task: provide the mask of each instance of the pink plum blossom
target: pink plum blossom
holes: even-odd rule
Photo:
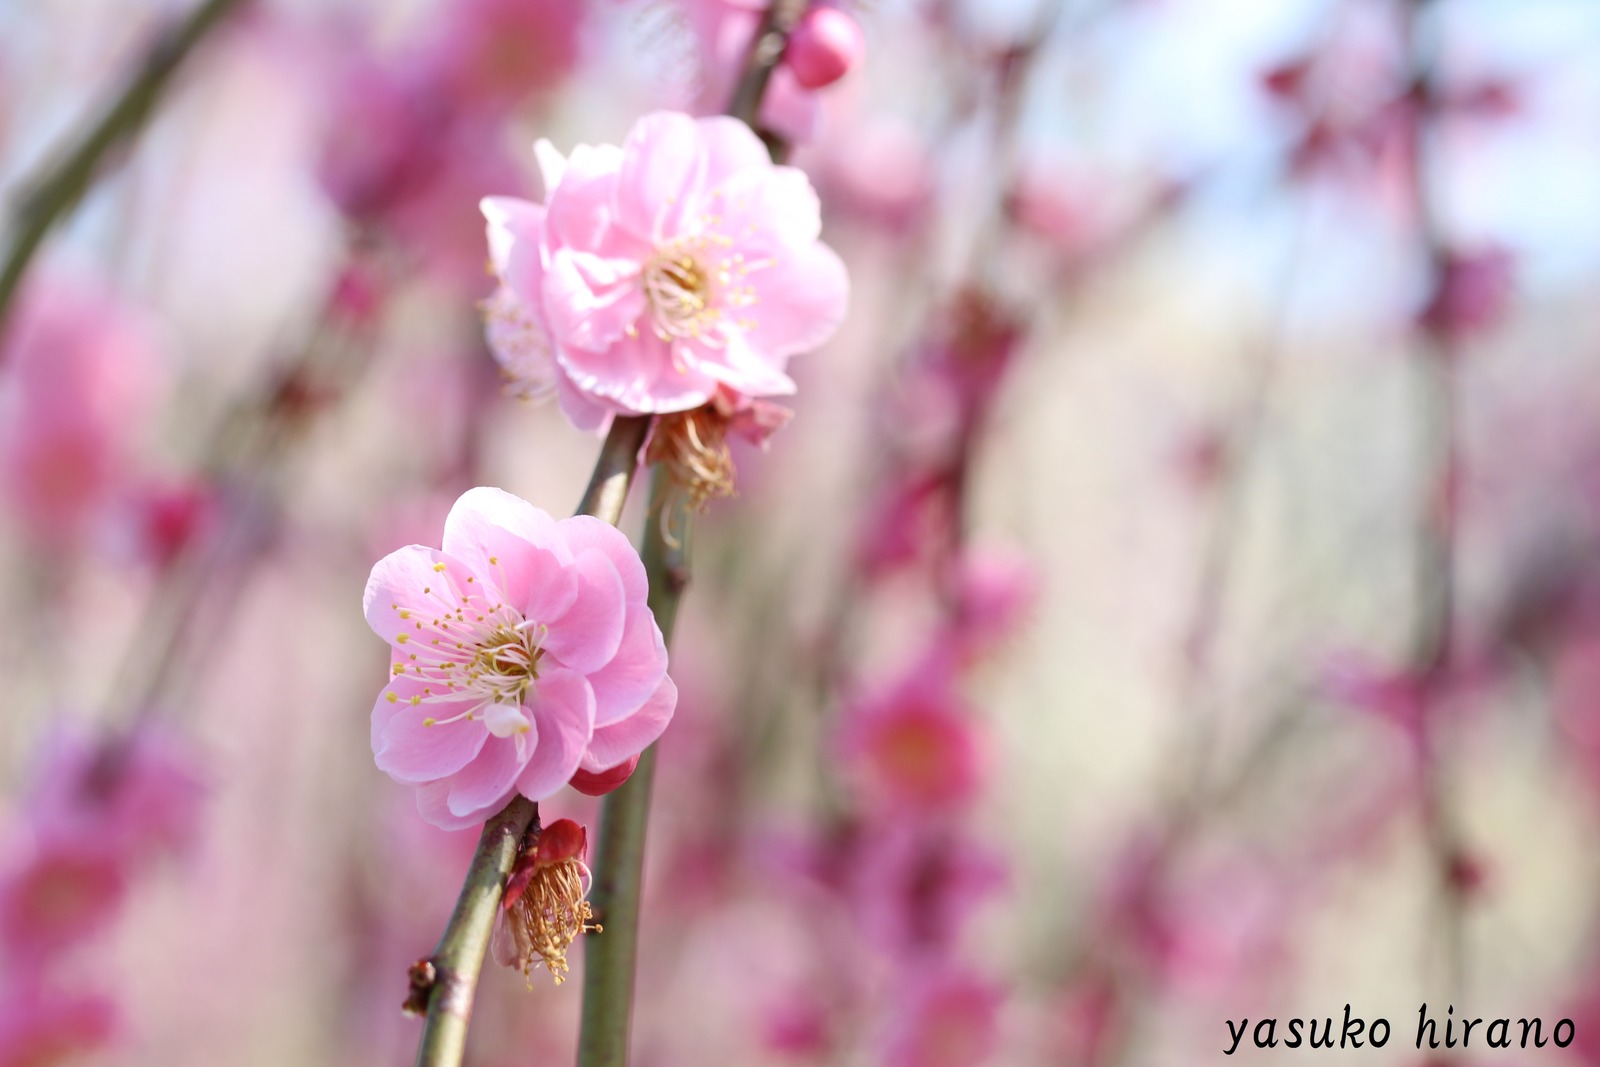
[[[798,83],[805,89],[818,89],[834,83],[859,66],[865,51],[865,43],[860,26],[853,16],[837,8],[816,5],[804,13],[789,36],[782,61],[793,72]]]
[[[868,695],[845,717],[839,741],[845,761],[851,768],[868,803],[881,809],[911,813],[948,810],[970,799],[981,785],[984,757],[976,719],[956,692],[948,672],[921,666],[877,692]]]
[[[792,394],[796,385],[785,372],[788,359],[826,342],[844,317],[849,282],[839,257],[818,241],[820,218],[816,195],[802,171],[773,165],[759,137],[736,119],[657,112],[639,119],[622,147],[580,145],[565,159],[545,140],[537,146],[546,192],[544,205],[510,198],[485,199],[491,261],[501,286],[486,304],[489,342],[503,368],[526,394],[555,392],[565,413],[581,429],[600,427],[613,415],[680,412],[702,407],[725,391],[750,399]]]
[[[120,913],[129,882],[127,869],[115,849],[100,847],[92,837],[44,837],[15,856],[12,867],[0,875],[0,942],[9,961],[35,964],[70,946],[76,945],[106,929]]]
[[[6,514],[37,540],[57,543],[90,537],[107,517],[117,489],[131,466],[132,434],[148,407],[155,352],[148,325],[100,286],[47,275],[33,279],[21,293],[0,345],[0,481],[7,503]]]
[[[389,554],[374,567],[365,591],[364,608],[369,625],[392,646],[391,679],[373,708],[371,738],[377,765],[395,780],[416,785],[419,810],[433,825],[454,830],[481,822],[519,793],[536,802],[553,794],[580,772],[603,772],[635,757],[664,731],[676,705],[676,688],[668,677],[665,643],[646,602],[646,575],[638,556],[621,532],[587,515],[555,521],[547,513],[501,490],[480,487],[461,496],[446,518],[441,549],[412,545]]]

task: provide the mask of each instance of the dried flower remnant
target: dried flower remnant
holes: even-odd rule
[[[586,829],[570,819],[560,819],[541,829],[519,858],[509,879],[502,903],[502,922],[497,928],[494,948],[497,961],[521,971],[531,984],[531,971],[537,962],[542,962],[558,986],[564,982],[569,969],[565,953],[580,934],[602,932],[586,897],[592,876],[584,861],[587,847]]]

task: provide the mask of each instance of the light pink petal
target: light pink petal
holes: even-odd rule
[[[573,567],[578,575],[578,595],[569,610],[558,618],[542,620],[550,629],[540,642],[545,652],[556,657],[563,666],[586,674],[603,666],[615,656],[621,642],[626,616],[626,602],[622,580],[607,555],[596,549],[586,549],[575,556]]]
[[[637,245],[630,237],[615,230],[612,205],[622,154],[617,147],[579,145],[567,161],[557,185],[547,188],[546,207],[547,241],[551,248],[572,248],[609,255],[617,247]]]
[[[706,164],[704,188],[715,189],[737,173],[747,170],[768,170],[771,166],[771,159],[766,147],[748,125],[738,119],[720,115],[696,119],[705,153]]]
[[[480,208],[487,221],[487,235],[491,264],[497,276],[523,301],[538,301],[543,271],[541,263],[540,246],[544,232],[545,210],[542,206],[512,197],[486,197],[480,203]]]
[[[784,357],[765,358],[765,353],[755,350],[743,334],[729,331],[721,348],[716,348],[687,342],[686,346],[693,351],[696,365],[701,371],[731,389],[748,397],[791,395],[797,391],[795,383],[781,368]]]
[[[639,336],[622,338],[600,355],[565,349],[558,352],[558,361],[575,388],[582,392],[611,402],[619,411],[646,414],[688,410],[708,402],[716,388],[716,381],[693,366],[673,366],[670,347],[651,332],[641,332]]]
[[[528,618],[540,621],[555,618],[568,611],[577,594],[577,577],[568,566],[573,556],[555,521],[546,512],[513,495],[492,487],[475,487],[461,496],[447,515],[442,542],[450,556],[466,561],[490,584],[505,598],[505,602]]]
[[[677,235],[681,219],[697,207],[705,166],[705,157],[699,129],[689,116],[672,112],[655,112],[636,121],[623,147],[623,158],[615,189],[616,222],[639,238],[654,242]]]
[[[506,284],[501,284],[481,306],[485,325],[485,335],[493,356],[510,377],[517,395],[530,399],[544,396],[556,388],[559,374],[554,358],[549,333],[534,306],[515,294]]]
[[[481,721],[436,722],[431,726],[423,725],[426,719],[450,719],[472,709],[479,701],[413,705],[410,698],[423,692],[424,683],[401,677],[393,680],[379,697],[372,711],[372,741],[377,767],[398,781],[414,783],[446,777],[455,773],[477,756],[488,734]],[[393,703],[388,698],[390,692],[397,697]]]
[[[640,602],[629,606],[624,634],[616,655],[601,669],[588,675],[596,697],[596,726],[606,726],[635,712],[656,690],[667,669],[668,655],[662,635],[649,608]]]
[[[560,520],[557,527],[575,557],[584,550],[592,548],[601,551],[611,561],[622,581],[625,596],[629,604],[643,604],[648,592],[648,581],[640,556],[623,533],[614,526],[592,516],[580,515]]]
[[[556,375],[556,392],[558,404],[562,412],[575,428],[581,431],[592,431],[608,429],[610,421],[614,413],[611,408],[580,391],[565,370],[558,367]]]
[[[514,790],[515,781],[524,764],[517,756],[517,746],[513,738],[495,738],[483,746],[475,758],[451,778],[447,804],[451,814],[463,816],[503,806]],[[525,745],[534,741],[534,730],[524,736]]]
[[[769,169],[740,171],[712,190],[710,195],[716,198],[720,220],[715,228],[736,240],[742,251],[757,248],[770,251],[816,242],[821,232],[820,200],[804,172],[793,167],[777,166]]]
[[[743,336],[751,349],[767,360],[781,359],[812,350],[828,340],[843,320],[848,306],[849,279],[841,259],[826,245],[814,243],[775,253],[773,265],[746,277],[758,297],[756,303],[741,315],[749,322]]]
[[[439,615],[446,603],[454,606],[456,602],[449,588],[452,580],[459,589],[474,573],[467,565],[438,550],[418,545],[411,545],[392,552],[374,565],[364,592],[363,608],[369,626],[388,643],[395,644],[399,635],[406,631],[415,632],[419,618],[425,620]],[[436,566],[443,563],[448,570],[443,573],[437,571]]]
[[[558,791],[577,770],[593,731],[594,696],[586,680],[575,671],[557,669],[541,674],[529,702],[538,740],[532,755],[516,782],[518,791],[531,800],[543,800]]]
[[[648,312],[648,301],[638,280],[639,264],[633,260],[605,259],[588,253],[562,249],[553,252],[542,285],[546,322],[554,341],[563,349],[579,349],[604,355],[627,336],[630,329],[638,333],[640,321]]]
[[[536,161],[540,171],[544,199],[548,201],[552,193],[562,182],[568,159],[547,139],[541,138],[536,141],[534,149]]]
[[[592,773],[608,769],[641,752],[661,736],[673,717],[677,701],[677,688],[670,678],[663,675],[656,690],[637,712],[616,723],[598,727],[594,730],[581,766]]]
[[[419,813],[426,822],[440,829],[452,831],[476,828],[498,811],[500,806],[487,805],[481,810],[458,816],[451,811],[448,803],[451,781],[447,779],[419,785],[416,790],[416,800]]]

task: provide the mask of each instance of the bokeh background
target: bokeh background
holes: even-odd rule
[[[1570,1048],[1451,1051],[1457,1063],[1600,1063],[1600,822],[1600,8],[1586,0],[882,0],[842,6],[866,41],[856,70],[814,92],[781,71],[764,114],[819,189],[828,240],[852,272],[851,315],[829,346],[796,362],[795,419],[762,451],[739,452],[739,496],[703,516],[671,670],[684,696],[662,747],[651,829],[634,1060],[637,1064],[1152,1065],[1228,1062],[1228,1019],[1387,1017],[1395,1035],[1371,1063],[1431,1063],[1413,1044],[1418,1014],[1573,1020]],[[407,964],[432,950],[476,838],[433,831],[372,762],[366,717],[387,663],[359,608],[371,562],[404,543],[436,543],[448,505],[470,485],[499,485],[559,515],[578,500],[599,441],[501,388],[476,306],[489,292],[479,197],[539,194],[531,143],[617,143],[645,110],[719,111],[761,5],[730,0],[258,1],[240,4],[197,46],[146,126],[39,254],[13,304],[0,351],[0,1065],[409,1063],[420,1024],[400,1014]],[[187,4],[149,0],[0,1],[0,186],[13,206]],[[487,969],[468,1062],[496,1067],[570,1060],[581,987]],[[572,793],[543,807],[594,824],[597,804]]]

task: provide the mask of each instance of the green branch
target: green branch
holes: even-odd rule
[[[653,745],[642,754],[632,777],[605,798],[602,809],[591,900],[605,931],[600,938],[586,941],[582,1016],[577,1061],[580,1067],[622,1067],[626,1064],[636,962],[644,847],[656,753]],[[668,645],[671,641],[678,607],[689,579],[686,551],[690,515],[685,509],[688,495],[675,490],[665,469],[655,467],[642,553],[649,584],[649,605]]]

